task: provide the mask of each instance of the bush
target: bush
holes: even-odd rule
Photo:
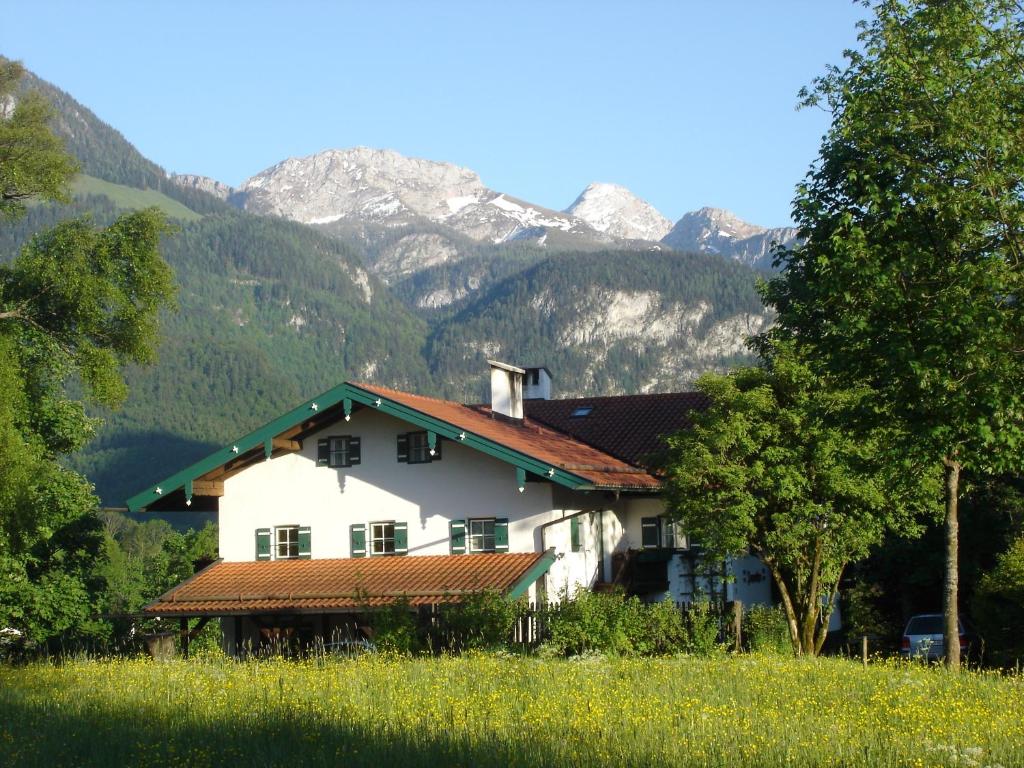
[[[560,603],[552,609],[548,620],[549,644],[555,650],[565,655],[578,655],[588,651],[597,651],[614,655],[629,654],[633,649],[626,630],[628,611],[626,600],[621,593],[595,593],[580,587],[571,597],[564,593]]]
[[[487,590],[465,596],[461,603],[447,607],[442,615],[447,633],[446,650],[456,651],[471,650],[498,650],[507,648],[510,644],[515,624],[526,608],[523,600],[516,601],[497,591]]]
[[[379,650],[402,655],[408,655],[418,652],[421,648],[418,632],[418,625],[415,612],[407,600],[399,600],[392,604],[374,611],[369,617],[373,632],[373,641]]]
[[[596,593],[580,589],[570,598],[564,595],[561,603],[553,608],[548,622],[549,638],[543,651],[548,654],[581,655],[596,652],[612,655],[658,656],[684,652],[708,652],[703,622],[705,613],[710,616],[709,608],[697,618],[697,628],[700,638],[696,643],[684,614],[670,601],[645,604],[635,597],[626,597],[622,592]],[[714,646],[717,635],[717,623],[711,615],[712,634],[709,645]]]
[[[744,613],[742,625],[747,649],[753,652],[777,654],[792,654],[793,650],[787,619],[782,608],[762,605],[753,605]]]
[[[686,647],[686,652],[700,656],[709,656],[723,648],[718,642],[719,634],[719,620],[710,603],[705,601],[692,603],[688,608],[685,615],[685,624],[688,637]]]

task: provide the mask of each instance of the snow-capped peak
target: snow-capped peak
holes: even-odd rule
[[[567,213],[581,219],[596,230],[617,238],[658,241],[672,229],[672,223],[648,203],[635,195],[629,190],[617,184],[596,182],[589,185],[566,210]]]

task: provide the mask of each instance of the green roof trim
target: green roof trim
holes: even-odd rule
[[[183,488],[188,492],[193,480],[256,448],[263,448],[265,456],[273,438],[320,411],[343,402],[349,412],[353,402],[362,404],[513,465],[520,470],[529,472],[571,489],[582,490],[592,489],[593,485],[584,478],[491,440],[472,433],[380,395],[346,382],[308,400],[268,423],[128,499],[125,503],[131,512],[136,512],[157,501],[165,495]]]
[[[551,547],[544,551],[536,562],[511,588],[509,592],[509,597],[514,600],[526,594],[530,586],[536,582],[539,578],[547,573],[557,558],[554,547]]]

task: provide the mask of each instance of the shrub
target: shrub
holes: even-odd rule
[[[633,651],[640,656],[654,656],[676,654],[687,650],[689,638],[682,611],[671,601],[666,600],[650,604],[643,604],[636,597],[626,601],[627,615],[626,632]]]
[[[719,619],[713,610],[711,603],[703,601],[691,603],[685,614],[685,623],[688,638],[686,648],[686,652],[700,656],[709,656],[723,648],[718,641],[719,635]]]
[[[560,603],[552,609],[548,622],[549,644],[556,651],[566,655],[577,655],[591,650],[618,655],[630,653],[633,649],[626,630],[629,609],[622,593],[595,593],[580,587],[571,597],[564,593]]]
[[[760,605],[753,605],[744,613],[742,625],[747,648],[753,652],[777,654],[792,654],[793,650],[788,624],[784,611],[779,607]]]
[[[417,629],[418,625],[415,613],[408,601],[404,599],[374,611],[369,617],[373,632],[373,641],[379,650],[402,655],[409,655],[419,651],[421,647]]]
[[[455,651],[470,650],[497,650],[507,648],[510,644],[515,623],[523,613],[526,604],[522,600],[516,601],[497,591],[487,590],[465,596],[461,603],[448,606],[443,613],[444,623],[447,633],[447,650]]]

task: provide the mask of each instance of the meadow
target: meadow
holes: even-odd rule
[[[84,660],[0,668],[0,766],[334,766],[833,766],[1018,766],[1024,764],[1024,679],[1018,675],[950,674],[938,668],[885,662],[865,667],[844,659],[801,660],[762,655],[645,659],[582,658],[570,660],[478,655],[436,659],[405,659],[370,655],[351,660],[265,660],[238,662],[210,658],[160,663],[144,660]]]

